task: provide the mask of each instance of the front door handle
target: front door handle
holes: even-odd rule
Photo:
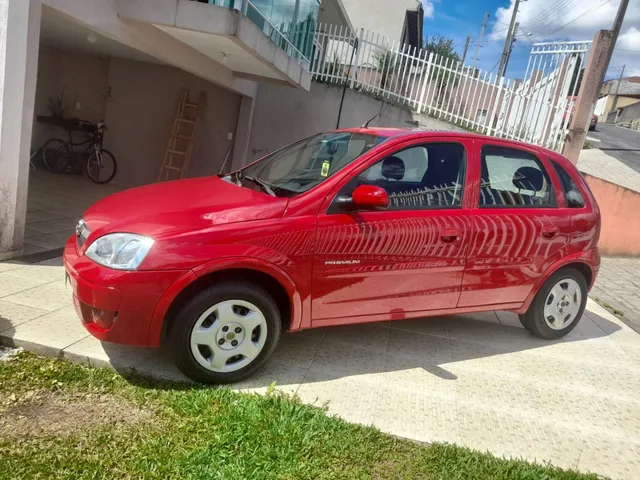
[[[451,243],[458,239],[460,235],[459,231],[457,229],[451,228],[453,229],[446,229],[441,232],[440,237],[443,242],[447,243]]]
[[[559,232],[559,228],[556,226],[544,226],[542,230],[542,234],[545,238],[549,238],[550,239],[556,236]]]

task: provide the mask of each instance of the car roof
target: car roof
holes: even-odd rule
[[[482,140],[498,140],[503,143],[509,144],[515,147],[525,147],[537,149],[547,156],[557,160],[561,159],[570,163],[570,161],[557,152],[551,150],[540,146],[514,140],[468,132],[445,130],[426,129],[415,127],[361,127],[357,128],[349,128],[338,130],[336,132],[346,132],[375,135],[386,138],[407,137],[425,138],[430,136],[437,137],[468,138]]]

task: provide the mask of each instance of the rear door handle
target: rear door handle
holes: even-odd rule
[[[458,239],[460,235],[459,231],[456,229],[451,228],[453,229],[446,229],[441,232],[440,237],[442,241],[447,243],[451,243]]]
[[[546,238],[552,238],[556,236],[559,232],[559,228],[556,226],[544,226],[542,230],[542,235]]]

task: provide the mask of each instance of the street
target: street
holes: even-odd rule
[[[596,128],[596,131],[590,131],[587,136],[601,141],[599,142],[594,142],[594,148],[597,148],[621,161],[640,173],[640,132],[614,126],[609,124],[599,123]]]

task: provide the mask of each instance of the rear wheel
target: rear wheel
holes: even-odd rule
[[[584,311],[587,299],[587,283],[581,272],[572,268],[565,268],[555,273],[546,281],[538,292],[526,313],[519,316],[521,322],[524,327],[536,336],[547,339],[555,339],[560,338],[569,333],[578,323]]]
[[[47,141],[42,148],[42,155],[43,163],[48,170],[58,173],[63,171],[68,164],[71,156],[71,151],[68,143],[60,139],[54,138]]]
[[[176,317],[170,333],[170,349],[174,360],[179,369],[188,377],[198,382],[216,384],[236,382],[251,375],[264,365],[273,353],[280,337],[281,329],[280,313],[271,295],[260,287],[247,283],[234,283],[218,284],[203,291],[186,304]]]
[[[86,169],[87,174],[94,183],[101,184],[105,184],[113,180],[117,172],[117,163],[112,153],[102,148],[98,153],[94,152],[87,160]]]

